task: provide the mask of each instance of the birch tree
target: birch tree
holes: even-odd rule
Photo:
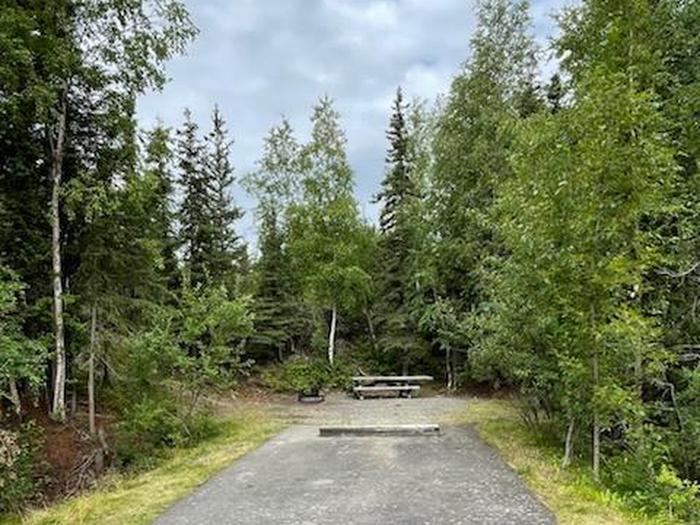
[[[64,162],[67,150],[77,147],[79,115],[97,115],[114,110],[133,112],[133,97],[149,88],[161,86],[164,80],[163,64],[172,54],[180,51],[195,32],[184,7],[178,1],[156,2],[145,0],[136,3],[120,0],[82,2],[77,5],[70,1],[55,0],[43,7],[42,15],[33,19],[35,26],[32,32],[36,41],[31,49],[46,50],[42,60],[35,61],[34,88],[40,94],[37,115],[46,137],[51,195],[49,212],[51,228],[51,278],[53,294],[54,346],[54,374],[51,416],[59,421],[65,419],[65,383],[67,366],[64,329],[64,273],[62,264],[64,239],[62,228],[63,215],[62,206],[63,187],[66,180]],[[102,102],[85,106],[85,101],[92,99]],[[90,162],[86,155],[82,160]]]
[[[333,107],[332,100],[324,96],[313,109],[311,140],[302,151],[303,195],[300,203],[291,207],[290,248],[294,258],[296,269],[302,277],[305,292],[310,301],[323,313],[328,313],[327,354],[329,362],[334,362],[339,310],[353,307],[361,296],[367,293],[369,276],[360,263],[366,230],[360,220],[356,202],[353,193],[353,174],[346,157],[345,148],[346,139],[338,121],[339,115]]]
[[[591,431],[592,471],[597,480],[600,474],[601,433],[621,422],[625,426],[639,425],[643,408],[637,384],[639,376],[652,377],[665,357],[655,345],[659,327],[640,305],[639,296],[644,293],[644,275],[662,260],[653,219],[664,215],[676,173],[673,152],[661,133],[665,124],[656,111],[652,95],[635,91],[620,75],[612,77],[592,75],[580,84],[575,105],[552,116],[542,115],[525,124],[515,145],[513,157],[514,176],[504,187],[498,204],[503,220],[501,229],[510,255],[493,296],[499,297],[501,312],[498,322],[503,338],[495,344],[507,349],[500,359],[509,363],[526,393],[540,398],[540,404],[566,413],[567,431],[565,464],[570,461],[572,438],[577,429]]]

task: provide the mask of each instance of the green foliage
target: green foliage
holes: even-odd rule
[[[51,330],[49,172],[59,149],[63,159],[59,197],[61,279],[71,293],[65,297],[69,378],[81,385],[86,351],[95,356],[97,397],[118,414],[119,457],[122,464],[141,464],[167,447],[193,444],[211,430],[199,402],[208,391],[232,388],[253,362],[282,361],[265,374],[273,389],[302,392],[345,387],[355,360],[383,372],[444,369],[450,387],[456,376],[520,389],[527,420],[563,439],[568,428],[575,459],[598,455],[588,432],[602,439],[603,480],[617,495],[648,511],[696,522],[700,463],[700,375],[698,371],[699,207],[700,3],[686,1],[588,0],[562,13],[555,49],[562,69],[541,89],[527,3],[515,0],[480,0],[470,56],[432,115],[420,101],[405,105],[400,90],[392,107],[386,171],[378,197],[381,207],[378,232],[360,217],[343,129],[330,97],[323,97],[313,109],[310,141],[301,145],[287,120],[271,129],[256,170],[243,181],[258,201],[259,255],[248,278],[246,250],[234,227],[242,212],[232,200],[231,142],[221,112],[214,108],[211,131],[203,137],[189,112],[173,143],[168,130],[158,125],[139,148],[135,111],[138,94],[164,83],[164,63],[197,33],[180,1],[137,0],[10,2],[0,9],[0,321],[0,396],[16,407],[33,390],[48,389],[43,336]],[[31,461],[14,448],[10,458],[21,471],[6,501],[19,501],[31,492]],[[300,347],[315,356],[326,343],[332,361],[338,339],[339,357],[334,362],[298,357]],[[67,116],[67,134],[57,150],[57,129]],[[88,330],[88,312],[95,313],[94,331]]]
[[[249,313],[250,297],[244,296],[234,299],[229,299],[229,293],[224,286],[212,287],[205,287],[201,285],[190,287],[186,278],[180,304],[176,340],[183,352],[184,357],[178,364],[178,375],[187,387],[197,395],[204,389],[218,389],[229,388],[235,384],[236,379],[247,371],[249,363],[242,359],[241,345],[243,338],[250,334],[252,327],[252,320]]]
[[[0,515],[20,510],[27,502],[36,498],[41,488],[42,460],[41,456],[43,441],[43,437],[37,426],[30,422],[22,425],[15,430],[0,428]]]
[[[113,363],[122,379],[113,386],[107,400],[121,415],[118,427],[117,460],[123,465],[148,463],[151,456],[157,456],[163,448],[193,445],[213,432],[210,419],[201,408],[201,396],[213,390],[231,388],[248,369],[249,363],[242,358],[241,341],[251,330],[248,297],[230,300],[224,287],[207,288],[201,285],[191,288],[186,278],[178,309],[162,308],[155,315],[153,328],[128,338]]]
[[[387,137],[389,141],[386,171],[381,190],[375,199],[382,205],[379,223],[380,228],[375,265],[375,291],[372,309],[377,321],[378,344],[385,355],[385,362],[397,372],[406,371],[424,357],[427,346],[418,335],[418,328],[412,306],[415,290],[414,277],[411,272],[414,252],[418,250],[421,240],[414,225],[423,218],[415,210],[415,202],[421,198],[422,188],[418,173],[421,152],[418,135],[425,124],[425,118],[418,103],[411,106],[404,104],[401,89],[399,88],[392,106],[392,112]]]
[[[310,358],[299,356],[294,356],[283,363],[266,369],[263,373],[263,380],[267,387],[279,392],[290,392],[306,394],[316,394],[325,389],[345,389],[350,386],[353,373],[353,366],[347,361],[336,359],[332,365],[326,359]]]
[[[177,149],[177,162],[180,176],[179,181],[184,193],[179,211],[179,229],[180,243],[183,248],[186,267],[194,284],[216,284],[225,282],[232,286],[236,283],[235,272],[241,270],[246,251],[234,229],[235,222],[242,217],[242,211],[234,204],[230,192],[234,181],[233,168],[230,162],[230,151],[232,143],[229,139],[226,124],[219,110],[216,106],[212,116],[212,128],[204,141],[199,135],[199,127],[193,120],[190,110],[185,110],[185,121],[178,132]]]
[[[316,305],[329,310],[334,304],[350,309],[367,289],[368,276],[360,264],[363,245],[366,230],[360,221],[356,202],[352,192],[352,173],[346,159],[344,149],[345,138],[337,122],[338,116],[328,99],[322,99],[314,111],[312,141],[305,149],[303,159],[308,166],[304,182],[304,197],[301,203],[290,208],[290,249],[308,297]]]
[[[520,116],[531,112],[541,105],[534,88],[535,46],[531,33],[531,23],[526,3],[508,0],[479,2],[478,26],[471,40],[472,55],[463,70],[453,81],[443,107],[437,117],[432,152],[433,158],[428,196],[430,226],[421,272],[431,290],[422,300],[425,309],[439,298],[448,301],[455,317],[454,322],[463,328],[455,333],[449,346],[438,343],[445,350],[455,348],[467,356],[483,346],[493,302],[487,281],[502,263],[505,252],[494,213],[494,205],[500,186],[512,176],[512,168],[508,160],[514,135],[514,124]]]
[[[174,399],[160,400],[153,398],[145,398],[141,401],[128,407],[121,416],[117,428],[117,461],[122,467],[137,468],[151,467],[163,455],[165,450],[176,447],[190,447],[216,435],[217,427],[213,419],[205,412],[195,412],[183,418],[180,414]]]
[[[649,425],[631,435],[631,450],[614,457],[606,470],[606,483],[617,492],[632,506],[649,515],[666,515],[672,519],[678,519],[694,524],[700,517],[700,485],[679,476],[669,462],[669,449],[660,432]]]
[[[273,207],[263,207],[261,211],[260,244],[260,256],[254,268],[255,292],[253,305],[254,321],[254,329],[246,344],[247,353],[263,351],[262,359],[281,359],[286,350],[292,350],[295,344],[305,344],[311,330],[313,321],[310,317],[309,308],[303,301],[298,280],[292,271],[290,257],[285,245],[285,233],[277,212]]]
[[[24,286],[19,282],[15,273],[0,265],[0,399],[5,398],[15,405],[20,401],[16,397],[17,384],[21,382],[36,392],[42,383],[45,367],[46,353],[46,347],[39,341],[29,339],[23,334],[19,320],[17,316],[18,303],[22,296]],[[19,410],[18,406],[14,407]]]
[[[344,149],[346,140],[338,121],[339,117],[329,98],[322,98],[314,109],[312,119],[312,137],[301,153],[301,161],[303,169],[303,193],[301,201],[289,207],[289,249],[294,265],[293,269],[301,284],[304,296],[319,311],[346,311],[358,308],[366,299],[369,294],[369,274],[363,264],[372,241],[371,231],[360,219],[356,200],[353,194],[353,174],[348,163]],[[332,360],[334,340],[329,339],[329,359]]]

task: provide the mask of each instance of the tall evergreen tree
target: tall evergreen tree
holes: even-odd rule
[[[187,108],[184,113],[184,123],[177,133],[177,159],[180,183],[182,187],[183,197],[179,212],[179,234],[184,256],[185,267],[193,284],[201,284],[207,280],[208,256],[212,251],[213,241],[213,226],[210,213],[210,201],[211,191],[205,167],[206,151],[199,135],[199,128],[192,118],[191,112]]]
[[[262,351],[266,358],[281,358],[286,350],[294,351],[298,343],[307,346],[313,328],[308,309],[303,301],[300,277],[294,270],[289,251],[289,229],[290,207],[299,203],[302,176],[301,159],[301,148],[294,136],[293,128],[286,119],[272,128],[264,140],[263,153],[257,164],[257,169],[242,179],[247,191],[257,198],[257,208],[259,248],[259,257],[254,266],[255,291],[254,296],[254,318],[255,330],[249,341],[256,351]]]
[[[387,166],[385,176],[381,184],[382,188],[376,199],[382,206],[380,213],[379,225],[383,234],[395,233],[399,228],[397,224],[401,207],[405,200],[414,193],[412,181],[410,176],[411,162],[409,156],[409,142],[406,119],[405,115],[408,105],[404,103],[401,88],[399,87],[393,102],[389,128],[386,133],[389,144],[386,160]]]
[[[211,225],[212,239],[211,252],[207,256],[207,269],[211,278],[216,281],[230,280],[234,271],[243,269],[246,249],[235,230],[235,222],[239,220],[243,214],[242,210],[233,203],[232,188],[234,182],[233,167],[230,161],[230,155],[232,142],[228,137],[228,131],[224,120],[217,105],[212,113],[212,128],[207,138],[207,147],[206,160],[204,169],[210,190],[209,205],[211,217]]]
[[[225,122],[218,108],[214,108],[212,118],[212,128],[205,141],[200,138],[198,125],[194,122],[190,110],[185,110],[185,121],[178,133],[177,156],[184,196],[180,208],[180,236],[184,251],[185,265],[193,285],[208,283],[234,285],[236,273],[246,266],[246,250],[235,230],[235,223],[242,215],[242,211],[235,205],[231,194],[234,181],[233,170],[230,160],[231,144]]]
[[[552,113],[556,113],[562,109],[564,93],[564,89],[559,72],[552,75],[546,91],[546,97],[549,109]]]
[[[160,264],[163,276],[171,290],[177,288],[179,281],[179,271],[177,257],[178,242],[176,228],[176,213],[174,197],[176,179],[172,163],[173,151],[170,130],[159,124],[147,133],[145,137],[144,158],[144,177],[149,179],[153,187],[152,202],[154,229],[161,245]]]
[[[389,127],[386,133],[389,144],[386,160],[386,173],[382,183],[382,190],[376,197],[381,204],[379,249],[377,262],[378,274],[377,312],[378,320],[379,344],[388,361],[401,368],[405,374],[420,342],[416,336],[417,327],[410,313],[411,307],[409,295],[412,287],[410,268],[411,256],[416,247],[409,216],[411,199],[416,197],[416,190],[411,171],[413,163],[406,112],[409,106],[403,102],[402,90],[398,88],[393,104]]]
[[[254,331],[249,340],[249,345],[262,349],[264,358],[282,360],[287,349],[294,351],[296,341],[304,332],[303,319],[300,315],[300,298],[294,289],[293,277],[290,272],[290,261],[284,245],[284,233],[281,227],[281,223],[274,208],[262,209],[260,220],[259,241],[260,256],[255,265],[255,279],[256,283],[253,308],[254,314]]]

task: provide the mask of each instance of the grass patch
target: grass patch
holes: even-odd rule
[[[234,416],[220,423],[222,427],[217,436],[194,447],[173,450],[171,456],[149,471],[131,475],[115,474],[106,476],[94,491],[69,499],[52,507],[32,512],[20,518],[0,518],[1,524],[56,525],[85,525],[89,524],[112,525],[132,525],[149,523],[173,503],[235,460],[258,446],[281,429],[282,425],[259,411],[242,410],[236,412]]]
[[[627,508],[622,500],[592,481],[586,469],[582,467],[568,469],[563,472],[559,467],[562,452],[542,443],[522,421],[512,401],[506,399],[472,398],[464,412],[454,417],[450,422],[473,425],[485,441],[498,450],[503,458],[524,480],[556,516],[559,523],[563,525],[667,525],[677,523],[664,518],[653,519],[645,517]]]

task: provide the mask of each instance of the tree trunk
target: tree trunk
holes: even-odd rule
[[[71,389],[70,404],[70,413],[71,417],[75,416],[77,412],[77,406],[78,402],[77,397],[77,390],[75,387]]]
[[[572,417],[568,426],[565,442],[565,447],[564,456],[562,461],[561,468],[564,469],[570,466],[572,462],[573,454],[573,441],[575,429],[575,422]]]
[[[95,456],[95,473],[98,475],[102,473],[104,469],[105,463],[105,457],[108,452],[108,447],[104,433],[104,431],[101,426],[98,432],[97,431],[97,436],[99,443]]]
[[[453,351],[451,361],[453,383],[452,386],[453,390],[456,390],[458,387],[457,361],[459,353],[457,351]]]
[[[452,353],[450,348],[446,348],[445,352],[446,354],[445,360],[446,370],[446,386],[448,390],[452,390],[454,386],[454,380],[452,366]]]
[[[593,332],[593,355],[592,360],[593,398],[593,402],[592,455],[592,465],[593,477],[597,482],[600,478],[600,426],[598,410],[595,404],[595,394],[599,384],[599,361],[598,348],[595,331],[595,308],[593,305],[591,317],[591,325]]]
[[[334,360],[335,352],[335,337],[337,318],[337,309],[335,305],[333,305],[332,310],[331,320],[329,333],[328,350],[328,359],[330,364],[333,364]]]
[[[593,476],[594,480],[599,481],[600,477],[600,433],[599,418],[596,410],[593,417],[593,453],[592,464]]]
[[[65,100],[62,100],[55,129],[50,138],[51,150],[51,175],[52,187],[51,202],[52,248],[53,315],[54,319],[55,359],[54,383],[51,416],[55,421],[65,421],[66,358],[64,329],[61,248],[60,198],[66,122],[66,107]]]
[[[368,325],[369,334],[373,345],[376,345],[376,336],[375,332],[374,327],[370,313],[368,309],[364,310],[365,315]]]
[[[636,387],[637,393],[641,402],[643,392],[643,362],[641,353],[639,349],[635,349],[634,358],[634,368]]]
[[[10,395],[10,399],[14,407],[15,412],[18,418],[21,419],[21,401],[18,390],[15,378],[10,378],[9,383]]]
[[[87,386],[88,392],[88,404],[89,426],[90,437],[95,438],[97,434],[96,426],[95,401],[95,355],[97,331],[97,303],[93,302],[91,313],[91,322],[88,367],[88,382]]]
[[[283,362],[283,343],[276,346],[276,358],[279,363]]]

